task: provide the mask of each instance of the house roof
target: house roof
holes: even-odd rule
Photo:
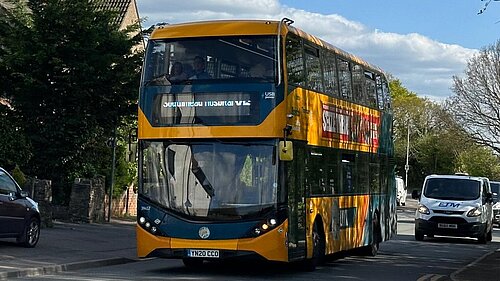
[[[112,23],[121,26],[123,26],[130,8],[136,9],[135,5],[135,0],[96,0],[97,4],[97,9],[112,11],[117,12],[117,16],[114,18]],[[0,0],[0,14],[12,8],[14,6],[7,0]]]
[[[127,12],[129,8],[132,3],[133,0],[104,0],[98,2],[97,7],[99,9],[112,11],[116,11],[117,12],[117,16],[115,18],[112,23],[115,24],[122,25],[125,19]]]
[[[12,4],[8,3],[4,0],[0,0],[0,13],[5,13],[8,9],[12,7]]]

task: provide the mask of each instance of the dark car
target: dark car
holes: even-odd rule
[[[35,247],[39,239],[40,231],[40,215],[37,203],[27,196],[29,195],[22,190],[10,174],[2,168],[0,166],[0,238],[16,238],[18,243],[26,247]]]

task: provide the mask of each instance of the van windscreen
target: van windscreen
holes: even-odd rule
[[[474,200],[479,198],[480,192],[480,182],[475,180],[463,179],[441,178],[433,178],[427,180],[425,184],[424,192],[424,196],[428,198],[451,200]]]

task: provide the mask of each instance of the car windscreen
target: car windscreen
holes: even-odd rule
[[[479,198],[480,192],[480,181],[469,179],[441,178],[432,178],[425,181],[424,192],[424,196],[428,198],[451,200],[459,200],[463,201],[468,200],[474,200]]]

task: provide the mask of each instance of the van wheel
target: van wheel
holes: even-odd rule
[[[32,248],[35,247],[38,242],[40,234],[40,222],[37,218],[33,217],[28,221],[22,234],[17,240],[17,242],[23,246],[28,248]]]
[[[485,232],[481,234],[478,238],[478,243],[482,244],[486,244],[488,240],[488,233],[486,229]]]
[[[418,241],[423,241],[424,239],[424,234],[423,232],[416,229],[415,230],[415,240]]]

